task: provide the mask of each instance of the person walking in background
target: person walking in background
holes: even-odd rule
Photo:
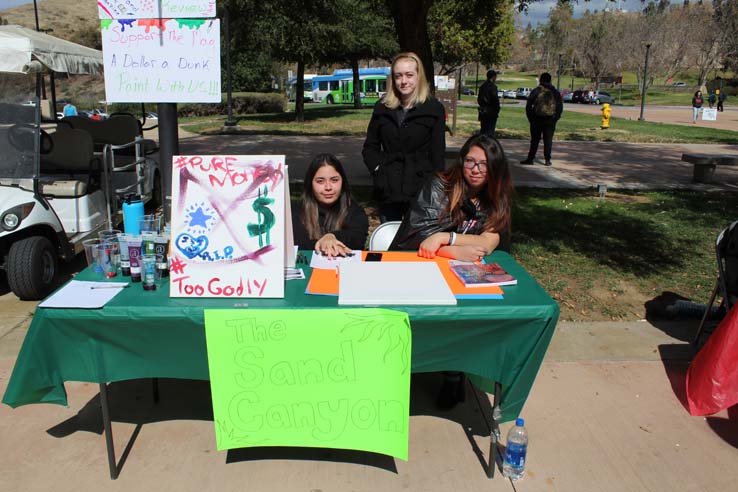
[[[723,91],[719,90],[716,90],[718,103],[717,101],[717,111],[722,112],[724,111],[724,102],[727,98],[727,94]]]
[[[698,91],[696,91],[692,100],[693,119],[693,123],[696,124],[698,119],[700,110],[703,105],[703,100],[702,93],[699,89]]]
[[[481,129],[480,133],[493,137],[495,136],[496,126],[500,110],[500,104],[496,82],[497,72],[494,70],[487,70],[487,79],[480,88],[477,100],[479,107],[479,118]]]
[[[73,116],[77,116],[78,114],[77,109],[71,102],[67,102],[64,106],[62,112],[64,117]]]
[[[375,197],[379,204],[381,222],[401,220],[410,203],[427,178],[445,168],[445,110],[442,104],[431,96],[430,89],[420,58],[414,53],[406,52],[396,56],[393,61],[388,83],[388,92],[375,104],[362,151],[364,162],[373,178]]]
[[[711,92],[708,97],[708,100],[709,108],[712,109],[716,101],[716,96],[714,92]]]
[[[543,136],[545,165],[551,166],[552,143],[556,125],[563,111],[563,103],[561,95],[551,83],[551,74],[546,72],[540,75],[540,85],[530,92],[526,106],[526,115],[529,122],[531,139],[527,158],[521,161],[521,164],[533,165],[541,138]]]

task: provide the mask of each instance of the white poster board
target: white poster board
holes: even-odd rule
[[[107,103],[122,102],[143,103],[147,102],[164,103],[189,102],[194,103],[221,103],[221,91],[220,44],[220,19],[131,19],[127,20],[101,20],[106,96]]]
[[[171,213],[172,235],[170,261],[170,297],[183,297],[284,298],[285,234],[285,155],[250,156],[240,155],[212,155],[208,156],[174,156],[172,162],[172,206]]]
[[[434,78],[434,84],[437,90],[448,90],[449,88],[449,77],[447,76],[435,75]]]
[[[132,19],[163,18],[193,18],[214,17],[216,13],[216,0],[211,0],[97,0],[99,19]]]
[[[715,108],[703,108],[702,111],[702,120],[705,121],[716,121],[717,119],[717,109]]]

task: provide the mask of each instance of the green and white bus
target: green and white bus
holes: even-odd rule
[[[316,76],[316,74],[304,74],[304,101],[313,101],[313,80]],[[292,102],[296,100],[296,91],[297,77],[290,79],[287,83],[287,91],[288,101]]]
[[[349,69],[336,69],[332,75],[321,75],[312,78],[312,94],[314,102],[324,102],[328,104],[348,104],[354,101],[353,72]],[[371,105],[377,102],[385,93],[387,89],[387,78],[390,72],[389,66],[379,68],[367,68],[359,70],[361,100],[363,104]]]

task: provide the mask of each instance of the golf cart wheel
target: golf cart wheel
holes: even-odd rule
[[[326,99],[326,103],[329,104],[329,105],[334,103],[334,101],[332,95],[328,95],[328,97]]]
[[[56,251],[53,244],[46,238],[41,236],[34,236],[14,242],[9,251],[6,266],[9,288],[22,300],[38,300],[43,298],[51,292],[55,286],[58,267],[58,261]]]

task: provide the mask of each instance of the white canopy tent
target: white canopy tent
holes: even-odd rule
[[[76,74],[96,74],[103,73],[103,52],[16,25],[2,25],[0,29],[0,72],[11,73],[32,73],[42,71]]]

